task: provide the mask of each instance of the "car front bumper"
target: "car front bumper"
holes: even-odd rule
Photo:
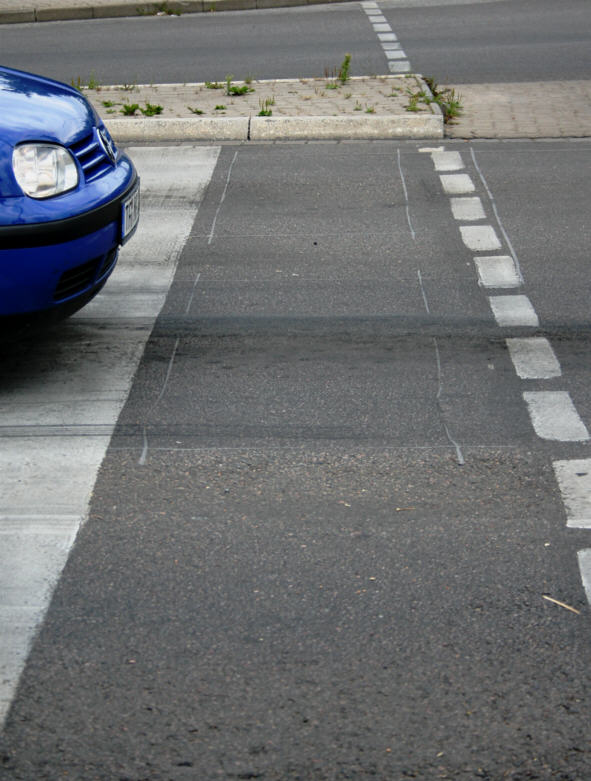
[[[23,315],[29,313],[71,313],[88,301],[102,286],[115,267],[119,246],[133,234],[136,223],[124,226],[127,202],[127,220],[130,221],[129,206],[131,201],[139,203],[139,180],[134,171],[128,184],[116,197],[91,210],[62,219],[30,224],[0,226],[0,316]]]

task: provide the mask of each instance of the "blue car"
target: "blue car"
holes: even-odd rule
[[[140,207],[139,179],[131,160],[116,147],[109,133],[91,105],[79,91],[64,84],[35,75],[0,67],[0,322],[43,321],[68,316],[88,302],[102,287],[115,267],[120,246],[132,236],[138,224]]]

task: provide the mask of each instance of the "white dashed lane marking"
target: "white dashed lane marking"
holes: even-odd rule
[[[591,459],[556,460],[553,465],[558,484],[560,488],[567,515],[567,526],[571,528],[586,529],[591,529]]]
[[[486,216],[480,197],[454,197],[450,199],[453,217],[459,221],[475,221],[485,219]]]
[[[562,375],[561,367],[551,346],[547,339],[542,337],[533,337],[531,338],[508,338],[506,342],[517,374],[521,379],[551,379]]]
[[[431,152],[431,156],[435,167],[436,172],[455,171],[460,170],[464,168],[464,164],[461,156],[459,152],[441,151]]]
[[[501,249],[501,244],[493,227],[489,225],[478,225],[480,226],[470,225],[466,226],[462,225],[459,229],[464,244],[472,251],[492,251]]]
[[[589,440],[588,430],[578,414],[569,393],[565,391],[533,391],[523,393],[535,431],[543,439],[565,442],[579,442]]]
[[[482,256],[474,258],[479,278],[479,284],[484,287],[501,289],[504,288],[513,288],[521,286],[522,282],[516,268],[512,257],[504,255],[499,255],[495,256]]]
[[[80,525],[84,524],[95,480],[153,324],[163,304],[183,246],[191,230],[196,213],[217,162],[219,147],[177,147],[173,148],[138,148],[130,150],[142,179],[142,217],[136,236],[122,249],[118,266],[102,293],[65,325],[49,354],[46,348],[3,370],[10,382],[5,383],[0,400],[0,640],[0,729],[4,721],[34,634],[43,617]]]
[[[591,603],[591,549],[582,549],[578,554],[579,567],[583,584],[587,597],[589,603]]]
[[[410,72],[411,68],[410,63],[405,53],[397,42],[398,40],[386,18],[381,12],[377,3],[373,2],[362,2],[361,7],[365,11],[370,22],[384,51],[387,61],[390,73],[401,73]]]
[[[501,327],[535,327],[539,326],[539,322],[537,314],[528,297],[524,295],[507,295],[503,296],[489,296],[489,302],[497,323]]]
[[[580,417],[567,391],[530,391],[523,394],[533,428],[540,438],[563,442],[584,442],[589,440],[588,429]],[[476,222],[487,218],[480,197],[465,197],[476,190],[469,174],[439,173],[446,171],[458,171],[464,168],[460,153],[447,151],[442,147],[434,149],[425,148],[420,151],[430,153],[444,191],[450,198],[453,217],[460,222]],[[480,287],[490,289],[518,288],[525,284],[517,256],[502,222],[492,193],[480,168],[473,147],[470,151],[475,169],[486,192],[502,238],[510,253],[473,257]],[[566,509],[569,527],[591,529],[591,460],[555,461],[554,468]],[[541,337],[515,337],[505,340],[517,375],[523,380],[550,380],[563,376],[560,364],[548,340]],[[521,294],[507,295],[490,295],[488,299],[497,324],[505,328],[539,327],[539,318],[529,298]],[[459,229],[464,244],[475,252],[502,250],[502,243],[491,225],[460,225]],[[579,569],[587,598],[591,604],[591,548],[578,552]]]
[[[475,191],[475,187],[471,177],[467,174],[444,174],[439,177],[445,193],[449,195],[460,195],[468,193],[472,193]]]

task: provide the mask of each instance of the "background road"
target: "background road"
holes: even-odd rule
[[[36,71],[64,81],[97,79],[101,83],[178,83],[224,79],[229,72],[239,79],[249,75],[256,78],[320,77],[338,67],[347,51],[352,55],[351,75],[386,74],[389,67],[371,25],[357,2],[326,6],[190,15],[0,26],[0,49],[3,65]],[[415,71],[434,76],[439,83],[465,83],[591,79],[591,9],[585,0],[493,0],[475,3],[437,2],[380,3],[380,7],[398,37]]]
[[[588,142],[454,145],[491,222],[493,205],[475,166],[483,173],[524,275],[522,288],[541,319],[538,329],[498,326],[436,169],[439,159],[409,143],[223,146],[162,309],[144,352],[95,487],[88,520],[77,539],[25,671],[2,741],[3,771],[8,778],[189,778],[478,777],[585,777],[591,767],[588,738],[590,665],[587,604],[577,565],[577,551],[589,547],[589,531],[568,529],[552,466],[556,459],[585,458],[589,442],[548,441],[536,435],[522,392],[567,391],[584,422],[590,424],[586,236],[579,229],[589,185],[583,174]],[[560,378],[527,381],[518,378],[505,339],[517,336],[547,336],[563,369]],[[140,321],[132,313],[104,318],[100,299],[94,309],[63,327],[71,340],[77,329],[117,324],[132,337]],[[135,150],[144,166],[171,168],[188,150]],[[58,329],[40,348],[59,355],[63,336]],[[152,201],[175,211],[174,192]],[[195,146],[194,160],[213,151]],[[547,601],[545,594],[580,612]]]

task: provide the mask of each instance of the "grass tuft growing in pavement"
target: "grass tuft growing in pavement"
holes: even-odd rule
[[[153,116],[161,114],[163,110],[163,106],[155,104],[147,103],[145,104],[145,108],[140,108],[140,112],[145,116]]]
[[[264,116],[268,117],[272,116],[272,111],[271,106],[275,105],[275,98],[273,97],[263,99],[259,100],[260,111],[258,112],[258,116]]]
[[[443,115],[444,123],[448,124],[461,115],[463,108],[461,100],[461,96],[456,94],[454,88],[440,88],[433,77],[423,77],[430,91],[428,94],[425,90],[414,92],[407,90],[409,97],[409,103],[406,108],[407,111],[416,112],[422,110],[420,104],[428,105],[434,102],[441,107]]]
[[[350,70],[351,56],[348,52],[345,56],[343,61],[338,69],[334,68],[333,69],[325,68],[324,73],[325,78],[330,79],[326,84],[326,88],[333,90],[338,88],[338,87],[346,84],[350,77]]]

